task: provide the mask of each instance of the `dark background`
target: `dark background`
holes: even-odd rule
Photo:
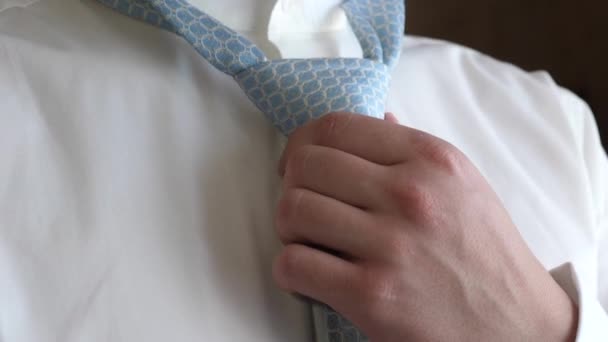
[[[500,59],[513,63],[527,70],[547,70],[559,84],[572,90],[588,102],[595,114],[601,133],[604,146],[608,146],[608,1],[602,0],[464,0],[457,1],[445,0],[407,0],[407,33],[449,40],[474,48]]]

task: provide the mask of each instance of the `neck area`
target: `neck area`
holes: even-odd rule
[[[193,5],[222,22],[231,28],[238,31],[263,33],[276,31],[315,32],[331,31],[343,27],[344,23],[338,8],[343,0],[187,0]],[[287,20],[292,25],[285,25]],[[280,22],[277,26],[276,22]]]

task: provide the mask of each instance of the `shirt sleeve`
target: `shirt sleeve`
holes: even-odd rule
[[[594,205],[594,230],[592,248],[582,251],[571,261],[552,270],[551,274],[556,281],[579,306],[579,322],[576,342],[608,341],[608,159],[600,141],[597,125],[589,107],[582,101],[572,94],[565,93],[564,99],[566,107],[573,111],[573,123],[578,133],[579,150],[586,169],[588,191]]]

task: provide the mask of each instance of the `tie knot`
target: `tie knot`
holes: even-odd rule
[[[345,58],[335,58],[333,59],[291,59],[262,62],[235,75],[235,79],[251,100],[283,134],[288,135],[296,128],[327,113],[338,112],[352,112],[382,118],[390,81],[390,70],[385,64],[367,59]]]

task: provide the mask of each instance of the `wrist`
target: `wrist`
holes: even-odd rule
[[[561,342],[575,342],[578,328],[578,306],[558,284],[551,278],[549,288],[545,297],[544,313],[539,318],[540,334],[541,340]]]

